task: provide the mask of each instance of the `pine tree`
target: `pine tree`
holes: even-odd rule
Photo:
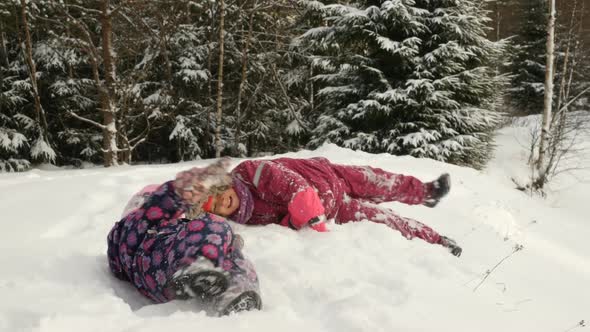
[[[13,172],[27,170],[30,166],[30,157],[27,152],[30,148],[28,137],[35,122],[31,118],[17,111],[27,103],[27,100],[19,90],[18,87],[22,81],[16,80],[6,63],[1,63],[0,66],[0,104],[0,171]]]
[[[140,160],[152,154],[160,155],[168,161],[190,160],[204,155],[204,149],[201,144],[208,124],[207,117],[207,85],[211,76],[206,64],[208,55],[208,31],[211,22],[209,5],[184,0],[179,1],[151,2],[133,9],[133,17],[142,23],[136,32],[137,40],[127,42],[128,45],[135,43],[134,47],[127,47],[130,54],[134,56],[139,55],[140,61],[136,62],[131,58],[124,61],[128,63],[124,73],[123,101],[128,105],[120,120],[126,134],[121,144]]]
[[[512,105],[516,114],[540,114],[543,109],[546,49],[547,34],[546,27],[548,9],[546,0],[529,0],[517,7],[521,12],[524,18],[521,23],[519,28],[519,32],[515,40],[515,55],[512,61],[512,66],[511,71],[514,75],[511,83],[510,96]]]
[[[67,37],[51,34],[46,38],[38,42],[34,55],[44,82],[42,91],[44,98],[44,106],[49,116],[49,128],[56,138],[55,145],[60,154],[59,162],[66,164],[80,165],[83,161],[98,163],[102,160],[101,147],[102,136],[96,132],[95,128],[70,117],[69,113],[74,113],[89,116],[93,114],[98,105],[94,87],[94,81],[85,77],[85,70],[88,59],[76,48],[68,44]]]
[[[42,74],[37,69],[37,63],[34,54],[38,45],[32,37],[32,32],[38,30],[38,22],[33,17],[39,10],[35,3],[28,4],[23,1],[14,0],[0,4],[1,31],[0,64],[1,79],[0,88],[0,106],[2,110],[3,152],[0,158],[4,160],[4,165],[14,165],[4,169],[17,170],[26,169],[32,161],[37,162],[56,162],[56,153],[50,142],[46,114],[42,103],[40,78]],[[10,145],[7,137],[12,137]],[[18,159],[14,158],[16,154],[20,155]],[[15,165],[14,160],[20,160]],[[7,160],[13,160],[10,164]]]
[[[313,132],[312,147],[329,141],[346,147],[372,152],[385,152],[410,155],[481,167],[489,156],[492,140],[492,133],[500,118],[499,114],[493,111],[500,79],[496,78],[495,66],[504,44],[486,40],[487,13],[476,1],[421,1],[405,0],[401,1],[358,1],[348,5],[324,5],[318,2],[308,2],[308,10],[321,16],[325,24],[308,30],[301,38],[302,43],[316,51],[312,59],[315,68],[322,72],[313,79],[322,86],[318,93],[323,111]]]
[[[254,19],[254,31],[252,39],[252,45],[258,45],[252,49],[248,74],[247,96],[251,96],[244,105],[245,114],[242,119],[243,133],[241,140],[245,142],[244,151],[252,155],[271,152],[277,153],[295,150],[303,146],[310,126],[304,114],[309,113],[308,86],[309,71],[299,65],[307,60],[301,56],[300,51],[292,46],[292,38],[296,37],[294,29],[297,18],[298,8],[293,6],[291,1],[281,1],[257,0],[258,6],[264,8],[257,10]]]

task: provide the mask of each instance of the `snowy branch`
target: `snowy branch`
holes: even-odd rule
[[[566,109],[573,103],[589,91],[590,91],[590,87],[587,88],[574,97],[567,103],[557,112],[556,116],[563,112]]]
[[[115,15],[131,1],[122,1],[119,5],[112,10],[110,10],[109,14],[111,17]]]
[[[69,8],[77,9],[79,10],[86,13],[92,13],[96,15],[102,15],[102,12],[98,10],[90,8],[84,7],[75,4],[71,4],[67,3],[69,4],[64,4]]]
[[[106,129],[106,126],[104,125],[89,119],[82,117],[71,111],[67,113],[68,114],[79,120],[90,124],[104,130]]]

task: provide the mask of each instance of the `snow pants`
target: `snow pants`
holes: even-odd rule
[[[384,224],[402,233],[407,239],[418,238],[430,243],[439,244],[441,236],[436,231],[420,222],[412,219],[400,216],[390,209],[377,205],[384,202],[399,202],[411,205],[422,204],[427,193],[427,186],[415,177],[391,173],[378,168],[366,166],[353,166],[333,164],[332,168],[345,182],[346,194],[334,218],[337,224],[343,224],[349,222],[370,221]]]

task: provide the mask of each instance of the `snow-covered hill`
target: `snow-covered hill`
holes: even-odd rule
[[[160,166],[139,166],[108,169],[96,168],[81,170],[35,170],[20,174],[0,174],[0,331],[257,331],[337,331],[564,331],[574,328],[582,320],[590,321],[590,221],[584,212],[590,195],[590,172],[562,176],[547,200],[532,198],[514,189],[510,177],[525,176],[528,126],[508,127],[500,132],[497,158],[482,172],[429,160],[355,152],[329,145],[314,151],[304,151],[286,155],[294,157],[324,156],[337,163],[366,164],[431,180],[443,172],[451,173],[453,186],[449,196],[435,209],[390,203],[386,205],[405,215],[422,221],[463,245],[463,257],[455,258],[444,249],[418,240],[408,241],[387,227],[372,223],[333,225],[331,233],[295,232],[278,226],[256,227],[233,226],[246,240],[245,253],[255,262],[261,281],[264,309],[224,318],[212,318],[194,310],[189,303],[174,302],[162,305],[152,305],[127,284],[111,277],[106,262],[106,236],[131,194],[146,184],[165,181],[187,167],[209,164],[211,160]],[[473,290],[499,261],[512,253],[517,245],[525,247],[501,263],[478,288]]]

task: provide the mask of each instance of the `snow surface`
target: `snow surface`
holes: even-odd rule
[[[578,331],[577,322],[590,320],[590,223],[584,209],[590,195],[590,171],[563,175],[546,200],[530,197],[515,189],[510,177],[526,177],[525,165],[529,124],[504,128],[499,134],[497,157],[484,172],[425,159],[358,152],[327,145],[317,150],[286,154],[292,157],[326,156],[334,162],[361,165],[367,164],[396,172],[410,173],[424,180],[433,179],[443,172],[450,172],[453,186],[449,196],[435,209],[391,203],[385,204],[404,215],[423,221],[458,242],[464,248],[463,257],[455,258],[443,248],[417,240],[408,241],[385,226],[367,222],[331,227],[331,233],[297,232],[278,226],[255,227],[233,226],[245,239],[245,252],[254,262],[260,277],[264,307],[262,311],[245,313],[223,318],[212,318],[192,308],[190,303],[177,301],[161,305],[150,304],[129,285],[110,276],[106,258],[106,236],[132,194],[147,184],[166,181],[183,169],[212,162],[207,160],[172,165],[96,168],[81,170],[39,169],[17,174],[0,174],[0,210],[2,217],[0,242],[0,331],[206,331],[339,331]],[[517,244],[525,247],[500,264],[474,293],[486,272],[511,253]]]

